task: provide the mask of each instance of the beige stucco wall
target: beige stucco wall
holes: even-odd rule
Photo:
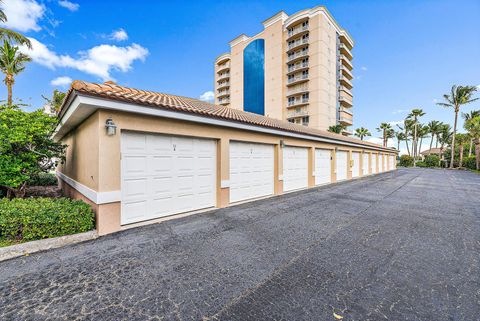
[[[348,159],[350,163],[352,151],[363,152],[369,152],[368,148],[356,148],[332,144],[266,134],[183,121],[123,112],[99,110],[75,130],[65,137],[63,141],[69,145],[67,152],[67,164],[58,168],[62,173],[98,192],[112,192],[121,190],[121,131],[133,131],[190,136],[215,139],[217,143],[217,208],[229,206],[229,188],[220,188],[222,180],[229,181],[229,142],[233,140],[271,144],[275,145],[275,179],[274,190],[276,195],[283,194],[283,182],[279,179],[283,172],[281,140],[288,146],[309,147],[309,187],[315,187],[314,167],[315,161],[315,148],[331,149],[332,153],[332,182],[336,182],[335,173],[335,149],[348,151]],[[100,234],[104,234],[120,230],[120,201],[107,204],[96,205],[95,209],[97,214],[97,228]],[[112,117],[117,126],[117,134],[113,136],[107,136],[104,128],[105,120]],[[75,198],[80,198],[79,193],[66,187],[66,194]],[[351,167],[347,177],[352,178]]]
[[[92,115],[79,126],[63,138],[62,142],[68,145],[66,153],[66,161],[58,166],[58,170],[76,181],[80,182],[87,187],[98,191],[100,187],[99,182],[99,155],[100,151],[99,140],[99,112]]]

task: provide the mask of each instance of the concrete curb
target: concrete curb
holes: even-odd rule
[[[0,248],[0,262],[6,260],[25,255],[41,251],[57,248],[90,240],[95,239],[99,236],[95,230],[87,232],[53,238],[38,240],[14,245]]]

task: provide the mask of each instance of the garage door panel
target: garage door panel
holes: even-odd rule
[[[360,156],[361,156],[359,152],[352,152],[352,159],[353,163],[352,170],[352,177],[355,178],[360,176]]]
[[[372,173],[378,173],[377,167],[378,163],[378,154],[373,154],[372,157],[373,155],[372,171]]]
[[[331,150],[320,149],[316,149],[315,154],[315,184],[318,185],[331,183]]]
[[[274,149],[273,145],[262,144],[243,142],[230,142],[230,202],[233,202],[265,196],[272,195],[274,191]]]
[[[212,140],[150,134],[122,133],[122,224],[126,224],[203,208],[215,206],[216,196],[216,143]],[[129,145],[142,144],[141,148]],[[145,182],[139,187],[140,178]],[[135,156],[135,151],[140,154]],[[145,205],[139,205],[142,201]],[[133,179],[137,179],[136,183]]]
[[[345,151],[337,151],[336,156],[336,175],[337,181],[340,181],[345,180],[349,177],[347,175],[348,165],[347,163],[348,159],[347,152]]]
[[[147,146],[146,137],[144,134],[132,133],[131,133],[127,136],[122,136],[122,152],[127,153],[132,152],[130,153],[135,153],[137,154],[142,153],[146,154],[147,152]]]
[[[122,223],[125,224],[134,223],[142,220],[145,218],[145,214],[147,211],[147,201],[139,201],[135,202],[131,202],[122,205],[122,212],[126,212],[130,214],[126,217],[122,217]]]
[[[369,173],[369,155],[367,154],[363,154],[362,170],[362,174],[364,175],[368,175]]]
[[[283,175],[284,191],[291,191],[308,187],[308,148],[287,146],[283,150]]]

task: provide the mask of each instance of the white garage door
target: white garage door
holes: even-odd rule
[[[395,156],[390,155],[389,158],[389,170],[393,170],[395,167]]]
[[[323,149],[315,149],[315,185],[326,184],[331,183],[331,151]]]
[[[290,191],[308,187],[308,148],[286,146],[288,147],[283,148],[283,177],[284,191]]]
[[[121,224],[127,224],[174,214],[216,206],[216,144],[214,140],[201,139],[163,135],[136,133],[122,133],[121,144],[121,191],[122,195],[121,208]]]
[[[235,202],[274,194],[274,145],[237,142],[230,142],[230,202]]]
[[[363,153],[362,171],[363,175],[369,175],[369,154],[367,153]]]
[[[379,165],[378,163],[379,157],[378,159],[378,154],[372,154],[373,158],[372,159],[373,163],[372,164],[372,172],[373,174],[378,173],[377,166]]]
[[[346,151],[337,151],[336,156],[336,173],[337,181],[346,180],[348,176],[347,175],[348,164],[347,163],[348,159]]]
[[[355,178],[360,176],[360,153],[358,152],[352,152],[353,167],[352,168],[352,177]]]
[[[381,158],[382,160],[382,170],[383,172],[387,170],[387,155],[383,154]]]

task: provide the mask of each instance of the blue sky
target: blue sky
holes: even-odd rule
[[[380,135],[375,129],[381,121],[396,122],[402,120],[411,108],[421,108],[428,114],[421,120],[427,122],[434,119],[446,122],[453,122],[453,111],[435,106],[435,99],[441,99],[443,93],[447,93],[452,84],[480,85],[480,4],[479,0],[463,1],[367,1],[251,1],[108,1],[4,0],[4,8],[10,19],[9,26],[35,39],[36,49],[30,54],[35,59],[16,80],[14,95],[33,109],[43,106],[42,94],[49,96],[54,88],[65,90],[62,86],[69,78],[98,82],[113,78],[121,85],[199,98],[204,93],[213,90],[213,62],[216,56],[228,50],[228,42],[240,34],[254,35],[262,29],[261,22],[283,9],[288,15],[318,5],[325,5],[342,27],[348,30],[356,42],[354,50],[354,127],[367,126],[375,137]],[[480,102],[466,107],[465,110],[480,109]],[[0,99],[6,99],[6,89],[1,85]]]

